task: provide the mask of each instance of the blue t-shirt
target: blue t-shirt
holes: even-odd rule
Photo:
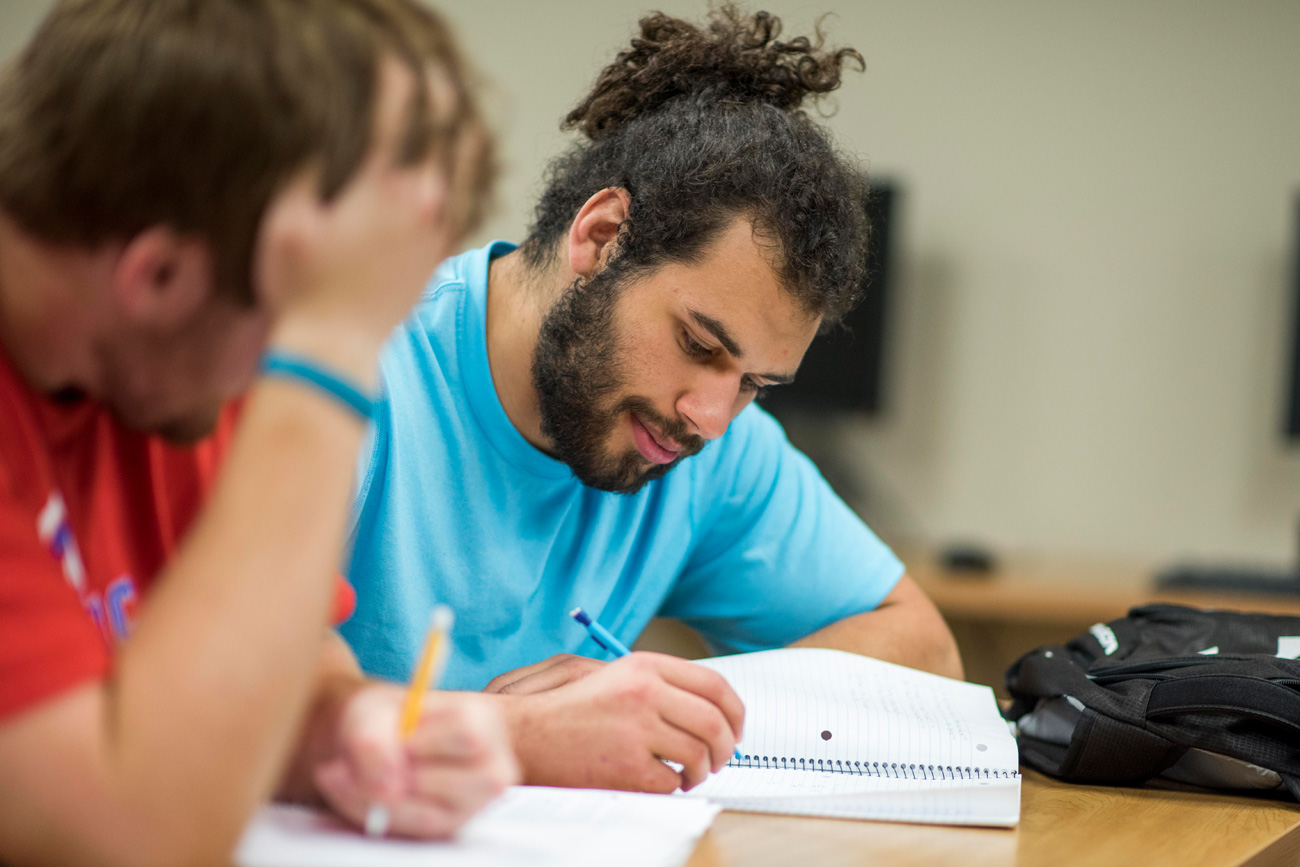
[[[455,610],[454,646],[444,683],[449,689],[480,689],[495,675],[564,652],[610,658],[567,613],[580,605],[628,645],[656,615],[678,618],[699,630],[719,652],[742,652],[783,646],[839,619],[875,608],[904,572],[901,563],[839,499],[809,461],[789,444],[777,422],[754,405],[739,414],[725,435],[634,495],[610,494],[582,485],[566,466],[535,448],[514,427],[498,399],[487,356],[486,305],[489,261],[514,247],[501,241],[444,262],[415,309],[385,347],[381,362],[383,398],[369,445],[362,452],[349,577],[357,592],[357,609],[341,630],[368,674],[403,681],[417,660],[432,604],[444,602]]]

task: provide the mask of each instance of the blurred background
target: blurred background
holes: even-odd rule
[[[1129,0],[1065,4],[1025,0],[774,0],[763,7],[783,17],[788,35],[807,33],[822,12],[830,42],[858,47],[868,64],[822,107],[840,145],[893,191],[884,274],[874,288],[886,302],[853,335],[871,344],[860,367],[841,365],[846,388],[879,387],[875,408],[831,409],[824,403],[785,412],[792,434],[879,533],[908,553],[909,568],[933,584],[947,579],[928,563],[956,542],[992,560],[993,572],[952,579],[949,617],[962,618],[961,598],[995,599],[997,575],[1083,594],[1091,586],[1144,587],[1160,567],[1181,561],[1294,570],[1300,554],[1300,440],[1283,437],[1292,351],[1300,190],[1300,2]],[[506,167],[487,237],[521,237],[546,163],[566,145],[558,123],[651,8],[699,18],[705,2],[481,0],[440,4],[484,75]],[[45,0],[0,0],[0,56],[16,51],[51,4]],[[1131,600],[1122,594],[1093,599],[1102,613]],[[995,639],[979,631],[963,636],[963,649]],[[1076,609],[1070,629],[1094,616],[1094,609]]]

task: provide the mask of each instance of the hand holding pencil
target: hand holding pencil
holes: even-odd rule
[[[489,699],[475,694],[428,691],[438,663],[437,641],[432,635],[408,688],[386,683],[371,683],[359,690],[346,704],[337,727],[338,754],[316,770],[317,789],[338,813],[368,831],[428,839],[447,837],[508,786],[518,781],[519,773],[501,714]]]

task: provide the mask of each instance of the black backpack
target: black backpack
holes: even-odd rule
[[[1064,781],[1136,785],[1158,776],[1212,788],[1278,790],[1300,801],[1300,660],[1300,617],[1202,610],[1162,604],[1133,608],[1126,617],[1096,626],[1065,644],[1040,647],[1020,659],[1006,672],[1006,683],[1014,702],[1006,716],[1016,725],[1021,762]]]

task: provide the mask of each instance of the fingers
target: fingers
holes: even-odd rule
[[[686,754],[689,759],[697,758],[699,753],[703,752],[704,776],[710,771],[719,771],[734,754],[736,739],[728,720],[719,708],[709,701],[693,693],[680,689],[665,689],[657,702],[658,711],[663,721],[694,740],[698,746],[693,745]],[[665,757],[685,765],[689,764],[688,759],[673,754],[661,753]]]
[[[354,699],[340,757],[322,764],[316,771],[316,786],[334,809],[354,824],[363,825],[372,806],[379,803],[388,811],[390,834],[426,838],[446,837],[506,788],[518,781],[519,773],[503,718],[491,699],[471,694],[431,693],[417,729],[404,744],[397,735],[396,714],[402,693],[386,686],[369,688]]]
[[[501,714],[489,700],[472,694],[436,694],[430,696],[432,707],[422,715],[420,725],[405,745],[410,759],[409,796],[394,807],[392,818],[393,833],[424,838],[444,836],[457,828],[509,786],[519,782],[519,770]]]
[[[432,800],[417,801],[405,800],[392,807],[390,830],[390,835],[420,839],[443,839],[451,836],[475,814],[478,808],[457,808]]]
[[[255,270],[259,297],[277,317],[293,317],[311,323],[326,323],[349,334],[355,332],[377,347],[410,308],[454,237],[445,226],[451,178],[446,164],[431,158],[403,166],[399,158],[410,116],[409,108],[417,87],[412,74],[396,61],[387,60],[380,65],[372,139],[362,163],[346,178],[328,177],[317,161],[303,168],[276,196],[268,208],[259,232]]]
[[[507,767],[497,761],[463,766],[436,764],[417,767],[413,773],[412,794],[390,807],[390,834],[423,839],[435,839],[448,836],[458,829],[516,781],[512,764]]]
[[[370,808],[374,802],[362,790],[352,771],[351,767],[345,759],[340,758],[322,764],[316,768],[314,776],[317,789],[334,811],[354,825],[364,828]]]
[[[489,693],[500,693],[506,685],[515,682],[552,666],[562,659],[567,658],[571,654],[557,654],[541,661],[503,673],[492,679],[482,692]]]
[[[344,757],[352,779],[363,797],[370,801],[386,802],[399,797],[404,789],[404,771],[406,760],[400,741],[388,727],[389,721],[387,715],[367,720],[364,727],[350,732]]]
[[[468,799],[460,804],[447,803],[436,797],[428,796],[421,799],[404,798],[393,803],[383,805],[388,817],[386,832],[396,835],[435,839],[446,837],[453,833],[471,817],[481,804]],[[358,828],[365,828],[370,811],[376,805],[363,792],[346,762],[340,760],[323,765],[316,772],[316,782],[319,790],[335,812]]]
[[[479,764],[462,766],[441,763],[435,764],[425,764],[416,768],[413,774],[413,796],[405,800],[436,803],[455,811],[469,815],[480,809],[505,791],[508,786],[517,781],[504,763],[488,762]]]
[[[474,761],[482,758],[489,749],[489,739],[478,728],[470,718],[477,715],[465,708],[454,706],[424,711],[419,724],[405,744],[407,752],[413,759],[425,761]]]
[[[526,695],[551,690],[580,679],[598,670],[608,663],[570,654],[559,654],[543,662],[502,675],[490,683],[484,691],[512,695]]]
[[[659,728],[649,744],[657,756],[681,765],[682,769],[678,777],[678,782],[682,791],[688,791],[706,779],[712,771],[718,770],[712,765],[710,745],[691,733],[665,722]]]
[[[491,700],[471,693],[435,693],[428,694],[420,723],[405,744],[408,755],[418,760],[464,761],[499,755],[511,756],[508,733],[503,717]]]
[[[675,657],[659,654],[641,654],[647,658],[665,680],[672,685],[701,697],[717,707],[725,717],[733,735],[733,743],[742,739],[743,734],[744,712],[743,702],[723,677],[712,670]]]
[[[618,695],[623,718],[629,720],[641,717],[641,736],[654,754],[683,766],[680,779],[684,788],[691,788],[704,780],[711,771],[720,770],[733,754],[745,712],[739,698],[723,678],[715,672],[680,659],[656,654],[636,653],[611,665],[610,675],[617,673],[611,687]]]

